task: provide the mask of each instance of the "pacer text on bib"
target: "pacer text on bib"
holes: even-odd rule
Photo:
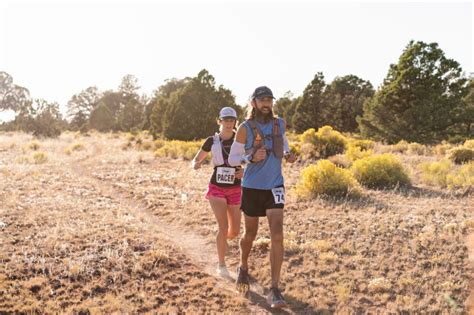
[[[225,167],[217,167],[216,176],[216,182],[222,184],[234,184],[235,176],[235,168]]]

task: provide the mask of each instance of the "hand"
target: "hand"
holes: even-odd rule
[[[192,166],[194,170],[196,170],[200,168],[202,163],[203,162],[199,162],[195,160],[192,161]]]
[[[265,145],[264,145],[258,149],[257,150],[253,155],[252,162],[253,163],[259,162],[266,159],[267,156],[266,149]]]
[[[238,168],[237,170],[236,168],[235,174],[235,178],[237,179],[241,179],[243,176],[244,171],[243,168]]]
[[[286,161],[290,163],[294,163],[297,159],[296,155],[293,153],[289,153],[286,155],[285,156]]]

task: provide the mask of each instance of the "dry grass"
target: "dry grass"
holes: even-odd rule
[[[212,269],[217,259],[212,249],[216,231],[215,218],[203,196],[212,170],[209,166],[193,172],[187,160],[153,156],[153,151],[133,146],[128,150],[121,150],[126,135],[92,133],[88,136],[68,133],[55,140],[41,140],[41,152],[47,153],[47,162],[34,164],[31,151],[22,150],[33,138],[23,134],[0,135],[0,143],[8,143],[0,153],[0,218],[3,241],[0,257],[0,310],[8,312],[71,313],[87,312],[108,313],[256,313],[264,310],[226,290],[185,248],[196,247],[191,239],[176,237],[180,244],[169,241],[171,226],[179,226],[182,233],[193,233],[197,239],[210,244],[211,251],[202,254]],[[469,290],[470,271],[467,267],[467,249],[463,243],[464,237],[474,229],[472,194],[456,195],[424,184],[415,172],[413,179],[413,188],[376,191],[364,190],[364,199],[327,200],[319,197],[300,201],[288,198],[285,214],[285,260],[282,271],[281,287],[294,313],[399,313],[445,313],[462,312]],[[268,250],[270,244],[267,220],[261,219],[257,241],[250,257],[250,273],[264,288],[270,285]],[[442,156],[406,154],[398,153],[405,166],[414,169],[422,162],[433,162]],[[286,185],[290,191],[299,180],[304,163],[284,166]],[[231,271],[238,264],[238,240],[232,240],[226,260]],[[83,143],[83,149],[67,156],[63,150],[71,143]],[[141,209],[133,208],[132,202],[139,202]]]

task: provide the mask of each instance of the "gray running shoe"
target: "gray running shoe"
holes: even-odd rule
[[[271,307],[272,308],[283,308],[287,306],[287,304],[284,299],[282,295],[280,290],[277,288],[271,288],[270,291],[267,296],[267,302]]]
[[[237,275],[236,286],[238,292],[244,294],[246,294],[249,290],[249,279],[248,270],[239,267],[237,271]]]

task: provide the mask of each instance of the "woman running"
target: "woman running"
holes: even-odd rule
[[[234,140],[237,121],[237,113],[232,107],[225,107],[220,110],[218,122],[220,132],[207,138],[202,146],[192,161],[192,165],[195,170],[199,169],[206,156],[211,152],[214,169],[208,188],[206,196],[215,215],[218,225],[218,232],[216,237],[218,261],[217,273],[221,276],[227,277],[229,274],[225,262],[225,255],[227,248],[227,239],[232,239],[238,236],[240,229],[240,225],[241,215],[240,210],[241,188],[241,179],[243,175],[243,170],[240,166],[236,167],[231,167],[228,162],[228,158],[231,146]]]

